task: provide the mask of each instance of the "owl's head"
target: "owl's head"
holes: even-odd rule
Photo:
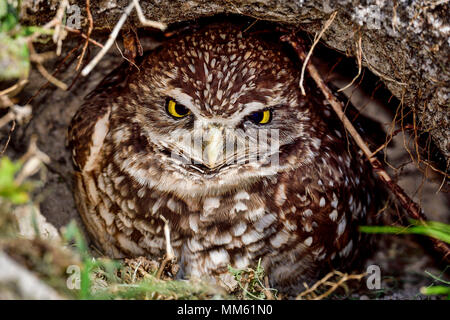
[[[307,99],[298,90],[299,66],[291,60],[280,44],[264,40],[261,35],[254,35],[244,32],[238,27],[219,25],[198,30],[192,33],[181,35],[169,40],[148,54],[139,66],[139,70],[130,79],[122,97],[123,115],[139,132],[139,140],[149,144],[123,168],[140,181],[155,180],[156,171],[158,176],[156,186],[165,190],[172,190],[181,194],[187,190],[192,194],[217,193],[249,186],[256,181],[272,177],[281,171],[290,170],[311,161],[310,136],[311,109]],[[148,161],[159,170],[137,170],[132,163],[142,163]]]

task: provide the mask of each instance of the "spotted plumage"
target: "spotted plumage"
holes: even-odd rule
[[[138,65],[139,70],[118,69],[91,94],[72,120],[69,135],[76,171],[75,195],[80,213],[95,242],[108,255],[116,258],[134,256],[161,257],[165,251],[164,220],[168,221],[171,233],[171,245],[181,267],[180,277],[212,277],[226,274],[228,264],[237,268],[253,267],[260,258],[272,285],[284,291],[296,291],[332,268],[346,268],[352,266],[366,248],[366,240],[357,230],[358,225],[371,223],[379,205],[376,183],[362,156],[346,136],[344,129],[324,99],[309,81],[305,81],[306,97],[299,90],[299,63],[290,57],[281,44],[232,26],[221,24],[178,35],[147,54]],[[278,147],[269,151],[251,150],[247,145],[237,144],[230,156],[220,148],[226,145],[218,141],[231,137],[240,142],[248,132],[261,132],[262,128],[268,131],[268,143]],[[196,147],[179,138],[187,135],[195,138],[205,136],[221,146],[213,149],[203,142]],[[249,116],[267,111],[264,124],[256,123]],[[172,115],[167,110],[167,101],[171,101]],[[275,155],[276,163],[268,161],[268,157]],[[174,102],[183,107],[175,110]]]

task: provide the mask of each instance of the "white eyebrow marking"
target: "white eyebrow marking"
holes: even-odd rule
[[[177,88],[171,88],[166,91],[161,92],[163,93],[163,94],[174,99],[179,103],[183,105],[189,109],[194,115],[199,116],[199,108],[194,103],[194,99],[189,95]]]
[[[270,102],[266,104],[259,101],[253,101],[245,104],[245,106],[241,111],[237,112],[231,117],[226,121],[231,124],[236,124],[240,122],[246,116],[254,112],[273,107],[283,102],[282,98],[281,97],[277,97],[273,99],[270,99]]]
[[[266,108],[266,104],[258,101],[252,101],[254,102],[247,103],[245,106],[244,112],[241,113],[251,113],[251,112],[265,108]]]
[[[212,122],[219,123],[229,126],[234,126],[242,121],[244,117],[256,111],[258,111],[269,108],[271,107],[259,101],[254,101],[246,104],[245,105],[244,109],[239,112],[237,112],[230,117],[228,118],[223,118],[219,116],[215,116]]]

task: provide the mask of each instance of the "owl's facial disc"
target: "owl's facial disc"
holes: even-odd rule
[[[213,122],[202,119],[192,119],[194,125],[190,130],[182,129],[176,130],[164,138],[164,142],[168,147],[173,162],[179,161],[179,165],[185,169],[203,173],[207,175],[218,175],[233,168],[246,164],[259,165],[263,162],[267,162],[271,153],[278,152],[274,147],[279,146],[277,129],[259,129],[251,128],[246,130],[233,128],[220,123]],[[257,114],[251,114],[251,121],[245,117],[244,122],[268,123],[268,111],[263,110]]]
[[[309,140],[308,133],[305,129],[310,118],[309,111],[298,89],[299,69],[279,47],[244,32],[216,29],[180,36],[165,43],[143,61],[142,72],[134,80],[132,99],[136,106],[132,113],[135,120],[143,129],[152,151],[151,159],[164,168],[159,183],[171,190],[184,191],[188,185],[191,192],[197,186],[196,192],[201,193],[216,189],[225,192],[228,187],[234,189],[249,185],[262,178],[275,175],[284,170],[289,170],[299,165],[303,158],[313,158],[308,148],[304,149],[299,161],[287,160],[295,148],[289,146]],[[144,155],[142,161],[148,161]]]
[[[263,159],[265,151],[269,149],[266,132],[263,140],[262,133],[256,130],[263,128],[271,122],[273,117],[273,110],[259,103],[250,104],[248,108],[232,119],[223,118],[219,116],[205,117],[186,95],[180,94],[179,90],[172,90],[167,93],[178,97],[169,96],[165,98],[165,109],[167,116],[178,127],[163,139],[168,148],[165,152],[170,152],[172,158],[182,161],[185,168],[208,174],[219,174],[233,165],[254,162]],[[181,104],[178,99],[185,102],[188,106]],[[191,127],[185,125],[192,122]],[[272,133],[270,137],[275,138]],[[238,129],[239,125],[243,128]]]

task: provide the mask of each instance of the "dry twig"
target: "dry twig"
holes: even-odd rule
[[[0,119],[0,129],[11,121],[18,121],[19,123],[23,123],[27,121],[31,116],[31,106],[28,105],[24,106],[12,105],[9,112],[1,118]]]
[[[114,43],[123,25],[133,9],[136,8],[140,22],[145,26],[151,26],[163,30],[166,28],[165,24],[160,23],[147,20],[143,15],[141,8],[137,0],[132,0],[126,8],[124,12],[116,24],[113,30],[109,36],[107,41],[103,47],[98,53],[95,58],[90,61],[88,65],[84,68],[81,74],[83,76],[87,76],[98,63],[102,58],[108,51]]]
[[[7,140],[1,152],[0,151],[0,156],[4,156],[3,155],[7,148],[10,142],[12,134],[15,129],[16,125],[16,121],[14,120],[13,119],[12,125],[9,131]]]
[[[85,39],[98,47],[103,48],[103,45],[96,41],[90,38],[85,34],[83,33],[79,30],[71,28],[72,27],[65,26],[65,29],[70,32],[73,33],[77,34],[84,38]]]
[[[161,220],[163,220],[164,224],[164,231],[166,247],[166,253],[162,262],[157,272],[156,277],[159,280],[161,276],[167,263],[175,261],[176,259],[171,243],[170,236],[170,228],[168,222],[168,221],[164,216],[160,216]]]
[[[45,68],[42,63],[42,58],[37,54],[31,41],[28,44],[28,45],[30,52],[30,60],[36,63],[37,68],[40,73],[51,83],[61,89],[65,91],[68,89],[67,85],[63,82],[56,78],[48,72]]]
[[[57,44],[57,48],[56,53],[58,56],[61,54],[62,46],[62,41],[67,33],[64,30],[62,22],[64,15],[65,11],[69,4],[69,0],[62,0],[56,13],[55,17],[53,19],[43,26],[43,29],[50,30],[48,29],[54,28],[53,38],[53,42]],[[41,34],[35,32],[29,39],[30,43]]]
[[[0,97],[2,96],[9,95],[13,95],[18,92],[28,83],[28,79],[21,79],[15,84],[8,88],[4,90],[0,91]],[[2,107],[1,105],[0,107]]]
[[[86,36],[86,40],[84,46],[83,46],[81,55],[79,56],[79,60],[76,67],[76,70],[79,70],[80,67],[86,51],[88,46],[91,33],[93,29],[93,20],[90,8],[90,0],[86,0],[86,10],[89,23],[89,24]]]
[[[338,92],[344,91],[352,85],[360,75],[362,70],[362,36],[359,37],[358,46],[358,71],[357,75],[353,78],[351,82],[344,87],[338,90]]]
[[[113,30],[109,36],[107,41],[102,48],[95,57],[95,58],[90,61],[88,65],[84,68],[81,74],[83,76],[87,76],[98,63],[102,58],[108,51],[114,43],[122,27],[135,5],[133,1],[126,7],[124,12],[118,21]]]

